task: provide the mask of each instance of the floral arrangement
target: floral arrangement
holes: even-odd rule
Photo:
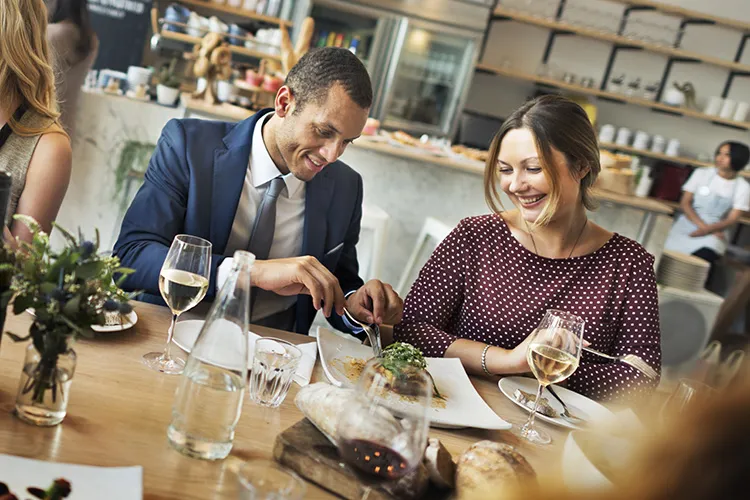
[[[0,267],[0,276],[7,272],[11,275],[10,290],[5,294],[12,296],[14,314],[18,315],[32,308],[35,318],[27,336],[6,332],[16,342],[31,340],[41,359],[23,388],[24,394],[34,391],[32,400],[42,402],[48,389],[55,400],[58,389],[62,391],[62,384],[58,382],[57,365],[58,357],[67,351],[77,336],[92,337],[91,325],[104,324],[106,313],[129,314],[133,307],[127,302],[136,294],[123,292],[118,286],[133,270],[121,267],[117,257],[99,254],[99,235],[97,230],[95,241],[88,241],[81,235],[77,238],[57,224],[52,225],[64,235],[67,244],[59,253],[51,248],[49,237],[33,218],[17,214],[14,218],[24,223],[34,236],[31,243],[21,242],[16,250],[4,249],[4,258]]]

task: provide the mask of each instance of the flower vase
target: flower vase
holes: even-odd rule
[[[53,426],[62,422],[66,415],[70,388],[75,370],[77,359],[75,351],[69,347],[66,341],[61,341],[60,345],[54,349],[46,348],[43,354],[38,351],[33,342],[26,349],[25,358],[17,395],[15,407],[16,415],[22,420],[28,423],[39,426]]]

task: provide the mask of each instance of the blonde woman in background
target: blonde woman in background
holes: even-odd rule
[[[1,0],[0,5],[0,128],[0,170],[8,172],[12,177],[13,186],[8,214],[26,214],[37,220],[45,231],[49,232],[60,208],[70,180],[72,155],[69,138],[59,125],[53,72],[49,60],[49,52],[46,38],[47,10],[42,0]],[[29,241],[31,236],[24,225],[9,218],[6,222],[5,237],[10,235]]]

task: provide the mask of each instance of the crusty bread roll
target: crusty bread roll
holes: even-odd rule
[[[533,469],[523,456],[510,446],[486,440],[476,443],[460,456],[457,463],[456,482],[457,500],[479,500],[505,498],[509,492],[513,492],[523,484],[530,482],[536,483],[536,475]]]

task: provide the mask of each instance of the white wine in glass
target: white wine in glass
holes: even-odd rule
[[[212,244],[203,238],[187,235],[177,235],[173,241],[159,275],[158,282],[160,292],[167,305],[172,312],[172,319],[168,334],[167,343],[163,352],[151,352],[143,356],[143,362],[152,369],[169,374],[180,374],[184,367],[184,359],[172,357],[171,352],[171,347],[175,324],[180,314],[196,306],[205,296],[208,288],[211,266]]]
[[[534,427],[535,416],[545,387],[551,384],[562,382],[575,372],[579,364],[584,328],[584,320],[578,316],[559,310],[548,310],[537,328],[534,332],[527,351],[527,361],[532,372],[538,381],[539,385],[533,408],[526,423],[519,431],[519,436],[535,444],[548,444],[551,440],[550,436]]]

